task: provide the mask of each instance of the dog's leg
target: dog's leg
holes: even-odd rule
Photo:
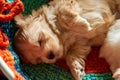
[[[113,74],[113,78],[115,78],[115,80],[120,80],[120,68],[118,68]]]
[[[114,80],[120,80],[120,77],[119,77]]]
[[[76,80],[82,80],[85,75],[84,69],[84,65],[83,67],[84,64],[84,61],[82,59],[83,65],[82,65],[78,62],[80,61],[75,58],[73,57],[75,56],[72,56],[68,55],[66,59],[67,64],[69,67],[73,76],[75,79]]]
[[[101,47],[100,52],[100,57],[105,58],[105,59],[108,63],[110,66],[111,72],[112,70],[113,76],[112,77],[116,80],[120,80],[120,66],[119,68],[120,64],[120,59],[119,61],[120,57],[120,54],[119,56],[120,53],[119,54],[120,51],[119,47],[120,47],[119,45],[118,47],[119,43],[115,44],[111,41],[108,40],[108,38],[107,36],[105,43],[104,41],[104,45]],[[117,40],[113,37],[110,37],[116,40],[115,41]]]
[[[71,9],[60,9],[60,10],[57,17],[58,21],[61,26],[62,27],[68,30],[70,30],[74,31],[78,33],[84,33],[90,31],[91,29],[90,25],[87,20],[81,17],[79,13],[76,12]]]
[[[120,20],[116,20],[116,21],[110,28],[107,34],[107,38],[106,36],[105,41],[100,50],[100,57],[101,57],[105,58],[108,63],[109,63],[110,67],[111,70],[113,74],[113,78],[115,78],[115,80],[120,80],[120,43],[119,45],[120,41],[120,36],[119,38],[120,34]]]
[[[82,79],[85,75],[85,70],[84,72],[85,65],[85,61],[84,61],[89,53],[91,49],[89,45],[88,47],[86,44],[87,43],[82,41],[82,43],[80,40],[79,42],[72,46],[68,53],[67,57],[66,55],[66,60],[67,64],[69,67],[73,76],[74,76],[75,80],[82,80]],[[81,45],[83,46],[80,46]]]

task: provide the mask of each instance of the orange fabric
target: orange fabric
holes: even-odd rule
[[[14,64],[15,66],[14,58],[10,51],[7,50],[7,48],[9,45],[9,41],[7,37],[4,33],[2,33],[1,29],[0,31],[0,55],[6,63],[11,70],[12,70],[15,75],[15,80],[24,80],[24,79],[16,70]]]
[[[21,0],[16,0],[12,3],[7,3],[6,0],[0,0],[0,21],[5,22],[12,20],[14,16],[24,11],[24,6]],[[4,14],[5,10],[6,11],[8,10],[11,11],[7,14]]]

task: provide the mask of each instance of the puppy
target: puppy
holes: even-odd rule
[[[118,20],[114,23],[114,26],[113,24],[109,31],[105,40],[103,47],[101,49],[100,53],[100,57],[101,57],[105,58],[108,63],[109,63],[111,71],[113,72],[113,78],[115,78],[115,80],[120,80],[120,59],[119,61],[120,57],[120,43],[119,45],[120,41],[120,19]]]
[[[43,6],[38,10],[37,11],[33,11],[31,15],[27,16],[19,15],[15,17],[16,24],[19,26],[19,29],[15,36],[14,40],[14,44],[19,55],[22,61],[29,63],[35,64],[43,62],[48,63],[55,63],[56,59],[64,58],[71,71],[72,74],[75,79],[76,80],[82,80],[85,74],[84,70],[85,66],[85,60],[91,49],[91,46],[98,46],[102,45],[106,36],[107,31],[114,21],[114,16],[111,11],[108,2],[104,0],[54,0]]]

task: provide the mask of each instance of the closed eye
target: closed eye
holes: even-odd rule
[[[40,40],[38,41],[40,46],[44,45],[43,44],[43,40]]]

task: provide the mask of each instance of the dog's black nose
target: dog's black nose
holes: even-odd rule
[[[51,51],[50,50],[48,57],[48,59],[54,59],[55,56],[53,52]]]

